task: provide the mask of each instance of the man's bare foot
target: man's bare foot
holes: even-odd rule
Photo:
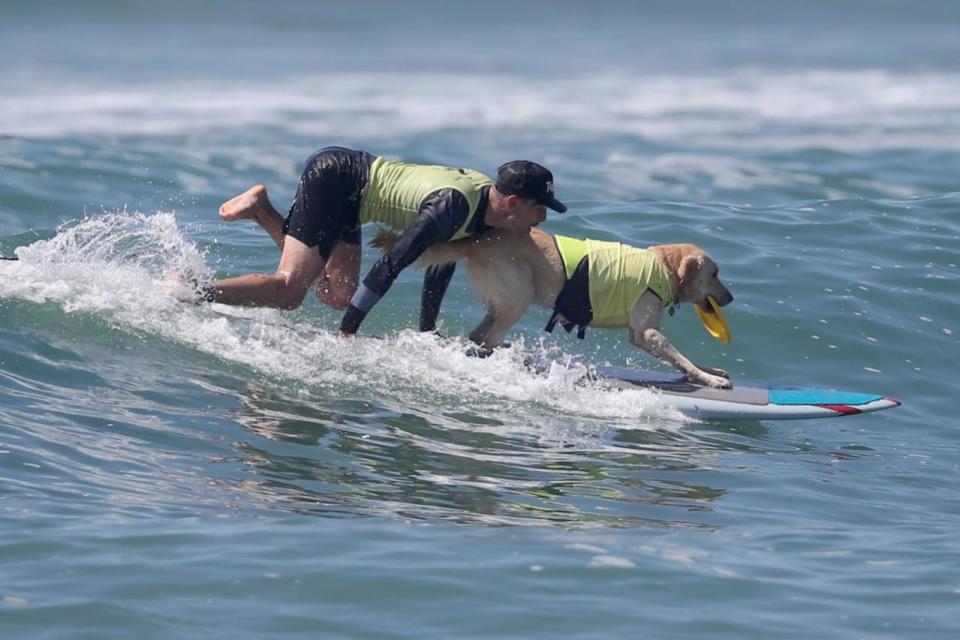
[[[262,185],[257,185],[221,204],[219,211],[220,217],[225,221],[230,222],[242,219],[254,218],[262,212],[266,212],[270,206],[266,188]]]

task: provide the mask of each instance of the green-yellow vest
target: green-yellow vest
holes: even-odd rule
[[[368,183],[362,194],[359,218],[361,223],[379,222],[401,231],[409,227],[418,215],[423,201],[431,194],[441,189],[450,188],[459,191],[469,203],[469,213],[467,219],[450,240],[460,239],[469,235],[467,229],[477,211],[482,187],[494,184],[491,179],[482,173],[472,170],[433,165],[422,165],[390,161],[378,156],[371,165]]]
[[[592,327],[628,327],[630,314],[641,295],[649,288],[662,300],[664,306],[669,306],[673,301],[675,294],[669,274],[652,252],[619,243],[577,239],[561,236],[554,237],[564,263],[567,279],[571,279],[577,266],[584,256],[588,256],[589,274],[589,301],[593,311]]]

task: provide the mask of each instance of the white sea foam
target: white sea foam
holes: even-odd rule
[[[807,185],[819,185],[821,181],[819,177],[798,171],[791,171],[764,163],[717,153],[669,153],[652,157],[612,150],[608,155],[603,169],[611,188],[620,188],[624,193],[609,194],[618,197],[629,197],[638,192],[648,191],[665,192],[684,197],[709,197],[715,189],[748,190],[776,187],[791,187]]]
[[[600,568],[611,568],[630,569],[635,568],[635,563],[629,559],[620,556],[608,555],[598,555],[590,559],[589,567]]]
[[[19,76],[0,77],[0,134],[43,137],[96,134],[119,135],[160,135],[266,127],[295,136],[308,136],[318,140],[335,139],[347,130],[354,139],[379,139],[466,127],[482,131],[505,128],[539,132],[546,136],[590,139],[599,134],[634,135],[661,142],[692,143],[704,148],[756,148],[785,150],[816,147],[852,151],[889,148],[960,149],[960,73],[905,74],[882,71],[814,71],[785,73],[746,69],[713,76],[655,76],[621,72],[598,75],[544,77],[426,73],[393,74],[369,72],[332,73],[263,80],[253,93],[247,83],[225,80],[110,87],[106,90],[59,78],[32,78],[29,85]],[[496,96],[482,101],[477,96]]]
[[[676,428],[688,421],[662,405],[657,395],[645,390],[615,391],[579,382],[585,372],[584,365],[555,363],[545,376],[532,374],[523,363],[525,352],[521,342],[486,359],[466,357],[464,341],[441,342],[430,336],[407,330],[383,340],[344,341],[310,323],[290,321],[289,316],[275,310],[178,303],[169,292],[170,271],[192,273],[202,278],[211,274],[201,251],[183,236],[172,214],[116,213],[89,218],[65,226],[53,237],[16,250],[19,261],[1,263],[0,297],[55,304],[65,312],[96,314],[115,326],[173,340],[222,359],[251,367],[268,384],[275,382],[286,391],[303,394],[307,401],[320,396],[375,397],[385,406],[401,412],[419,412],[441,417],[451,410],[484,417],[479,425],[468,419],[469,429],[518,430],[531,434],[567,429],[571,422],[642,428]]]

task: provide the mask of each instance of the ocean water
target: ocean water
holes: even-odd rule
[[[5,2],[0,9],[0,254],[19,260],[0,262],[0,638],[619,638],[954,638],[960,625],[960,425],[956,417],[960,319],[960,5],[950,2],[489,2],[474,6],[426,2]],[[712,253],[736,299],[726,311],[734,341],[723,346],[707,337],[689,307],[664,320],[663,331],[691,359],[729,370],[735,378],[881,392],[903,400],[900,409],[843,419],[784,422],[697,421],[677,414],[655,394],[575,384],[590,364],[656,367],[617,331],[592,330],[585,341],[541,332],[548,313],[532,309],[510,335],[515,346],[483,361],[465,357],[465,335],[483,315],[460,269],[443,306],[441,339],[415,333],[421,272],[405,272],[362,327],[368,338],[345,343],[333,336],[340,315],[312,300],[296,312],[179,304],[165,284],[171,270],[223,276],[275,269],[279,252],[253,224],[220,222],[218,204],[251,184],[262,183],[285,210],[307,155],[332,143],[393,157],[494,171],[506,159],[529,158],[550,166],[570,213],[547,220],[546,231],[631,243],[696,242]],[[531,351],[559,361],[547,377],[533,376],[521,363]]]

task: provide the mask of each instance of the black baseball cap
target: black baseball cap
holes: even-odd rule
[[[495,188],[501,193],[507,195],[515,195],[522,198],[532,199],[538,203],[546,206],[555,211],[562,213],[567,212],[567,207],[555,198],[553,176],[551,172],[544,167],[534,162],[522,160],[516,160],[504,164],[499,168]]]

